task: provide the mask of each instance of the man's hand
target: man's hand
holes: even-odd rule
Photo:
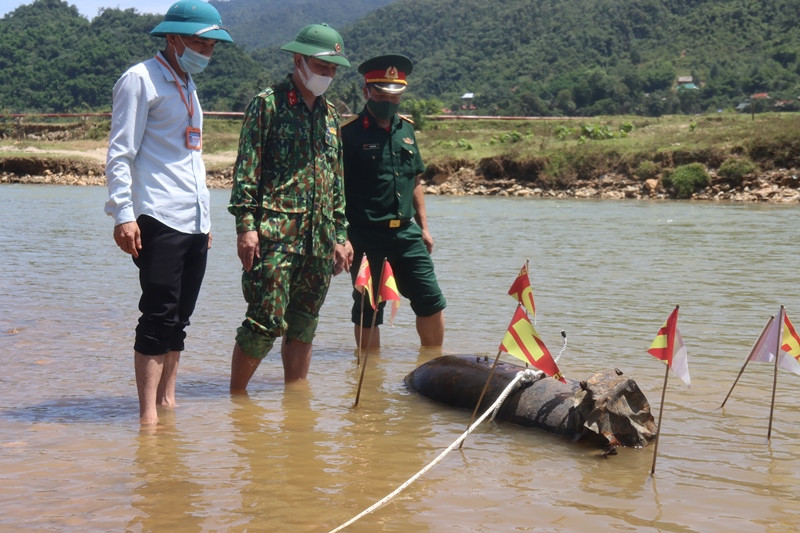
[[[430,232],[425,228],[422,232],[422,239],[424,244],[425,244],[429,254],[432,254],[433,249],[434,245],[434,241],[432,236]]]
[[[245,271],[249,272],[253,265],[255,259],[260,259],[260,252],[258,235],[257,231],[253,230],[240,233],[237,234],[237,253]]]
[[[114,227],[113,237],[116,243],[123,251],[131,255],[135,258],[138,258],[139,252],[142,248],[141,239],[141,233],[137,222],[133,221],[121,224]]]
[[[347,241],[343,244],[336,244],[334,251],[334,269],[333,274],[337,275],[343,271],[349,272],[354,256],[354,252],[350,241]]]

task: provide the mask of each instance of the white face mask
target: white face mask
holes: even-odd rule
[[[182,55],[178,55],[175,50],[176,59],[182,70],[189,74],[197,74],[203,71],[210,61],[210,56],[203,55],[193,50],[187,46],[180,37],[179,37],[184,47],[184,51]]]
[[[301,80],[307,90],[309,90],[315,97],[323,94],[327,89],[333,79],[332,77],[324,76],[311,72],[304,57],[303,59],[303,63],[298,72]]]

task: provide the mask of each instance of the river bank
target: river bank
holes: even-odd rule
[[[725,202],[800,203],[800,113],[766,113],[751,117],[732,113],[705,116],[633,117],[601,117],[518,121],[488,119],[430,122],[416,136],[427,165],[423,180],[427,194],[442,195],[622,199],[684,199]],[[16,139],[0,135],[0,183],[24,183],[104,186],[105,141],[107,124],[101,122],[88,129],[85,124],[48,131],[49,125],[39,125]],[[230,188],[238,140],[239,123],[235,120],[209,119],[204,126],[204,152],[210,188]]]
[[[668,200],[671,196],[659,178],[639,179],[635,176],[612,173],[576,180],[568,187],[549,187],[502,175],[490,178],[483,173],[479,165],[463,162],[430,165],[423,179],[426,193],[436,195],[477,196],[506,196],[532,198],[636,199]],[[88,158],[21,156],[0,159],[0,184],[15,183],[50,185],[105,186],[103,163]],[[772,170],[748,176],[739,186],[733,186],[714,171],[709,171],[711,185],[692,194],[691,200],[727,202],[747,202],[800,203],[800,169],[790,168]],[[208,170],[207,183],[210,188],[230,188],[232,184],[232,168]]]

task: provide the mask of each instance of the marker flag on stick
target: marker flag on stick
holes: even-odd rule
[[[527,309],[529,316],[535,316],[535,307],[533,293],[529,278],[527,264],[524,264],[518,276],[513,283],[508,292],[514,298]]]
[[[776,349],[780,342],[779,367],[800,375],[800,338],[784,310],[783,315],[783,324],[778,320],[773,320],[766,334],[762,335],[752,350],[749,360],[756,362],[773,363]]]
[[[366,289],[370,305],[375,310],[376,306],[372,281],[372,277],[369,263],[366,254],[363,254],[361,262],[354,286],[354,288],[363,294]]]
[[[687,386],[690,385],[690,378],[688,368],[688,354],[679,330],[677,326],[678,316],[678,307],[676,307],[666,321],[659,331],[648,351],[653,356],[665,362],[668,366]]]
[[[566,383],[566,381],[554,361],[552,356],[531,323],[529,319],[523,310],[522,306],[518,306],[499,348],[500,351],[504,351],[517,358],[530,364],[547,375]]]
[[[378,297],[378,302],[392,301],[390,323],[392,322],[399,307],[400,299],[399,293],[390,263],[385,260],[383,267]]]

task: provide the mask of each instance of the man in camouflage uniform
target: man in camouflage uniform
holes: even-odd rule
[[[338,65],[349,66],[340,34],[325,24],[312,24],[302,29],[293,41],[283,46],[283,50],[293,52],[294,71],[283,81],[263,91],[252,100],[245,114],[234,172],[234,181],[228,211],[236,217],[237,252],[243,266],[242,287],[248,306],[245,320],[237,330],[232,359],[230,390],[243,393],[260,362],[272,348],[276,337],[283,336],[281,351],[286,383],[307,378],[319,312],[328,290],[331,275],[349,269],[353,250],[347,242],[338,112],[322,95],[335,74]]]
[[[412,71],[412,63],[407,57],[394,54],[375,57],[362,63],[358,70],[364,77],[364,95],[368,100],[362,112],[342,126],[347,217],[349,224],[349,238],[354,249],[354,263],[360,265],[362,254],[367,255],[374,277],[372,286],[377,287],[383,258],[391,265],[399,292],[409,299],[411,307],[416,316],[416,327],[422,347],[439,347],[443,345],[445,299],[438,285],[431,256],[434,242],[428,227],[423,190],[420,178],[425,169],[415,138],[413,126],[409,120],[397,114],[402,95],[407,88],[406,76]],[[372,324],[372,311],[368,306],[362,317],[362,294],[353,290],[354,304],[352,310],[356,341],[370,339],[370,347],[381,346],[378,325],[382,323],[384,301]],[[352,274],[355,282],[355,268]]]

